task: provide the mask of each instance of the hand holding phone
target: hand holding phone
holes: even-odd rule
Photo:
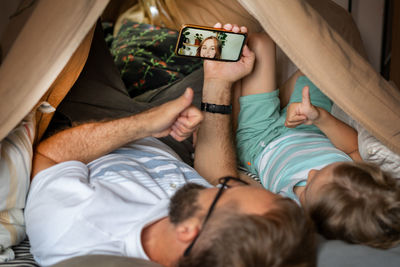
[[[241,56],[243,47],[245,43],[247,35],[244,33],[238,33],[220,28],[216,28],[194,25],[183,25],[180,31],[175,51],[175,54],[179,56],[194,57],[206,59],[225,61],[230,61],[234,62],[239,60]]]

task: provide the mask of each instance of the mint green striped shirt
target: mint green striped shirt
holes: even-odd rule
[[[351,161],[349,156],[335,147],[325,135],[309,131],[300,131],[296,129],[291,129],[281,137],[268,144],[257,158],[255,162],[256,168],[263,186],[271,191],[293,199],[298,202],[299,201],[293,190],[296,185],[302,186],[306,184],[307,177],[310,170],[314,169],[318,170],[334,162]]]

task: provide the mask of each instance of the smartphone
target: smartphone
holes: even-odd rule
[[[236,62],[240,59],[243,47],[246,41],[247,35],[244,33],[237,33],[222,29],[202,26],[194,25],[183,25],[180,30],[180,31],[175,50],[175,54],[179,56],[191,57],[215,60]]]

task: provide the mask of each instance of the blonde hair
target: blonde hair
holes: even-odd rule
[[[315,200],[305,206],[306,211],[314,222],[318,231],[328,239],[341,239],[351,243],[357,243],[367,245],[378,248],[389,248],[395,246],[400,243],[400,182],[388,174],[382,171],[378,166],[366,163],[349,163],[338,164],[333,171],[333,182],[326,184],[322,189]]]

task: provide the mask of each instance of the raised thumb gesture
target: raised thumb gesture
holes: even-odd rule
[[[288,106],[286,118],[285,122],[285,126],[289,128],[294,128],[302,124],[308,125],[313,124],[314,121],[319,118],[319,112],[316,107],[312,105],[310,98],[309,87],[305,86],[302,91],[302,103],[292,103]]]
[[[187,88],[184,94],[174,100],[168,102],[158,107],[156,107],[146,112],[147,120],[150,125],[150,135],[154,137],[162,137],[170,135],[178,141],[182,141],[191,135],[198,127],[203,118],[202,112],[192,105],[193,95],[193,91],[191,88]]]

